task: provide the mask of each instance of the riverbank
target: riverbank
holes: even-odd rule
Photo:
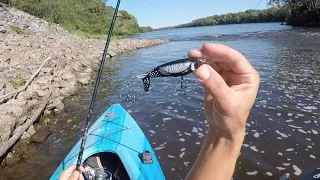
[[[63,99],[76,93],[77,89],[90,83],[93,72],[97,70],[99,61],[100,61],[105,42],[102,40],[95,40],[83,38],[73,35],[56,24],[51,24],[44,20],[35,17],[13,8],[0,4],[0,102],[0,130],[0,156],[2,161],[8,154],[8,149],[20,139],[42,141],[33,136],[38,128],[31,125],[39,121],[39,117],[54,115],[60,112],[64,109]],[[165,43],[168,41],[153,39],[122,39],[112,41],[108,53],[108,58],[112,57],[125,52],[141,48],[151,47],[156,45]]]

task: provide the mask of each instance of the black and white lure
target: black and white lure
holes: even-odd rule
[[[181,76],[182,77],[193,72],[201,65],[206,61],[203,59],[196,59],[184,58],[186,59],[181,59],[173,61],[160,65],[153,69],[142,75],[137,76],[138,78],[142,78],[143,83],[145,92],[148,92],[150,85],[150,78],[161,77],[166,77],[168,76],[177,77]]]

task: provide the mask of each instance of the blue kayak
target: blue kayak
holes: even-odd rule
[[[118,104],[113,104],[108,110],[103,113],[89,129],[84,152],[82,165],[85,167],[86,171],[85,178],[91,177],[94,173],[94,170],[99,168],[104,170],[111,175],[113,180],[116,179],[121,180],[125,179],[138,180],[161,180],[165,178],[159,163],[152,148],[144,134],[132,117],[130,116],[122,106]],[[76,164],[80,147],[81,141],[80,139],[67,155],[55,171],[49,180],[54,180],[58,179],[62,171],[72,164]]]

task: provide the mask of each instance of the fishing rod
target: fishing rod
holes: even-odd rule
[[[109,30],[105,46],[103,53],[102,59],[101,59],[97,75],[95,82],[94,88],[90,104],[89,111],[87,116],[85,128],[84,132],[82,136],[82,140],[78,157],[76,168],[78,171],[81,164],[84,149],[88,131],[89,125],[93,111],[94,106],[98,88],[100,83],[102,72],[106,58],[107,53],[111,38],[114,26],[116,21],[117,15],[121,0],[118,0],[117,3],[113,16]]]
[[[236,35],[235,34],[242,26],[249,18],[249,15],[238,27],[233,33],[232,35]],[[253,10],[256,10],[260,4],[261,4],[262,0],[260,0]]]

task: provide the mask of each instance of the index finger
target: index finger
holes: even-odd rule
[[[244,74],[251,73],[255,72],[254,68],[251,65],[243,55],[239,52],[227,46],[220,44],[215,44],[205,43],[200,50],[193,50],[188,53],[189,56],[195,58],[202,58],[206,59],[208,63],[213,62],[223,62],[227,64],[231,70],[237,73]]]

